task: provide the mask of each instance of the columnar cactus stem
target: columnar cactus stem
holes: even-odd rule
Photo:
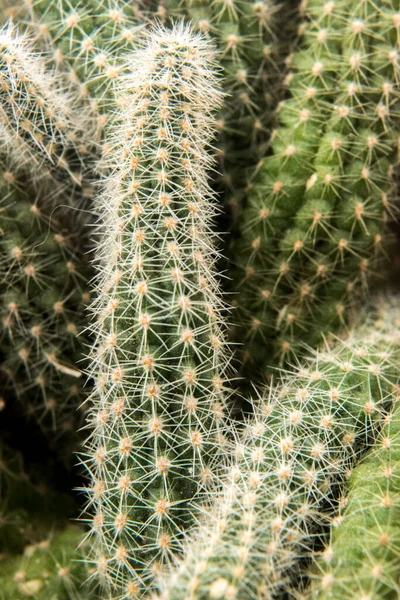
[[[32,40],[26,35],[20,35],[17,29],[11,24],[0,29],[0,148],[12,162],[14,171],[23,169],[27,174],[30,183],[40,187],[42,198],[44,193],[60,201],[61,195],[64,202],[69,198],[76,206],[92,195],[89,164],[93,159],[95,132],[88,107],[74,97],[72,87],[68,89],[62,75],[47,67],[45,57],[34,50]]]
[[[309,598],[321,600],[351,600],[357,597],[371,600],[394,599],[398,597],[400,582],[399,573],[400,551],[400,406],[397,397],[397,403],[392,412],[387,415],[385,425],[372,449],[364,460],[354,470],[349,481],[349,491],[343,514],[338,517],[331,531],[331,539],[316,562],[311,574],[312,584]]]
[[[263,161],[250,191],[248,204],[242,215],[241,236],[237,238],[234,259],[240,267],[236,274],[239,330],[241,340],[245,339],[244,354],[248,373],[263,375],[268,361],[284,363],[299,354],[301,343],[317,344],[328,331],[345,323],[377,268],[377,259],[381,256],[387,214],[391,213],[392,169],[398,158],[399,65],[397,60],[399,24],[394,1],[384,0],[378,5],[370,0],[337,1],[323,4],[318,0],[306,2],[302,50],[294,54],[293,71],[288,77],[291,98],[282,102],[279,113],[280,123],[272,137],[272,154]]]
[[[221,102],[210,45],[181,24],[171,30],[155,29],[130,61],[120,103],[122,107],[110,146],[111,174],[98,211],[103,221],[99,253],[100,265],[93,313],[97,320],[93,328],[98,341],[91,370],[97,382],[91,414],[94,428],[88,441],[86,465],[92,478],[90,500],[95,514],[92,526],[93,554],[98,574],[113,598],[134,598],[145,583],[151,587],[151,576],[179,550],[181,531],[192,522],[204,488],[217,477],[217,467],[212,459],[221,443],[226,392],[224,379],[229,360],[225,346],[221,301],[216,276],[214,238],[211,228],[216,208],[207,181],[207,168],[213,163],[207,151],[214,129],[213,114]]]
[[[237,460],[228,476],[220,497],[188,544],[185,557],[176,572],[165,581],[164,596],[170,600],[242,599],[259,597],[271,599],[291,591],[294,581],[299,582],[301,577],[300,563],[311,552],[314,537],[326,523],[346,474],[356,460],[363,445],[374,430],[373,424],[391,403],[394,396],[393,388],[399,376],[400,337],[398,308],[389,307],[382,320],[370,321],[346,340],[317,353],[305,366],[286,376],[279,387],[270,389],[265,397],[255,408],[255,416],[245,424],[243,433],[235,448]]]

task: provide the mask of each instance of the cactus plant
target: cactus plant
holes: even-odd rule
[[[80,553],[76,547],[82,542],[83,533],[79,527],[70,525],[62,531],[48,532],[47,536],[39,542],[26,546],[21,556],[3,555],[0,559],[1,572],[0,577],[0,600],[25,600],[30,597],[39,600],[87,600],[95,597],[84,584],[89,575]]]
[[[88,197],[92,195],[90,176],[89,161],[93,161],[95,134],[88,108],[74,96],[72,88],[68,89],[62,75],[47,67],[45,57],[34,50],[32,40],[26,35],[20,35],[14,25],[10,24],[0,29],[0,147],[15,171],[23,170],[27,173],[29,184],[34,184],[40,188],[41,198],[56,199],[59,204],[68,200],[79,206]]]
[[[84,378],[82,372],[87,336],[81,336],[86,321],[84,310],[89,301],[86,285],[90,270],[84,248],[80,247],[79,235],[62,225],[54,214],[50,217],[41,205],[40,198],[33,204],[18,186],[12,172],[3,169],[0,174],[0,186],[2,201],[0,215],[0,282],[1,286],[0,307],[0,378],[2,382],[2,393],[12,401],[14,393],[24,404],[26,412],[34,417],[54,437],[57,424],[56,438],[64,432],[75,431],[77,427],[76,410],[84,397],[82,387]]]
[[[192,520],[205,488],[216,477],[212,454],[221,442],[226,394],[225,374],[229,363],[214,263],[216,255],[210,226],[216,209],[207,181],[207,167],[213,163],[207,151],[213,131],[213,114],[221,98],[214,72],[213,53],[206,41],[181,24],[170,31],[161,27],[152,31],[143,47],[132,56],[120,98],[121,109],[110,145],[111,174],[99,206],[100,217],[99,266],[93,311],[96,321],[92,329],[98,341],[91,366],[95,382],[90,418],[94,427],[86,447],[85,463],[91,477],[89,494],[93,512],[93,559],[102,584],[116,597],[133,598],[145,583],[151,587],[151,576],[179,550],[180,533]]]
[[[187,546],[185,556],[175,573],[163,581],[163,598],[174,600],[182,598],[199,599],[270,598],[279,597],[301,578],[301,561],[309,556],[315,537],[327,522],[345,478],[385,410],[391,406],[399,376],[399,307],[387,305],[382,319],[371,319],[345,340],[324,348],[300,368],[286,376],[278,387],[272,387],[255,409],[255,416],[248,421],[234,449],[236,460],[228,473],[224,487],[213,508],[203,521]]]
[[[349,491],[343,514],[335,519],[335,525],[331,531],[331,538],[316,562],[311,574],[312,582],[309,597],[316,600],[349,600],[357,597],[372,600],[386,600],[398,598],[400,590],[399,564],[400,560],[400,408],[397,396],[397,403],[387,417],[382,431],[372,449],[360,465],[355,468],[349,480]]]
[[[383,247],[387,216],[394,213],[392,172],[398,153],[398,22],[395,1],[383,0],[377,4],[369,0],[324,2],[310,0],[306,4],[301,50],[294,55],[292,73],[288,76],[290,97],[281,103],[279,111],[280,125],[273,133],[271,154],[261,163],[249,193],[248,202],[241,219],[241,236],[236,240],[232,260],[238,266],[234,270],[237,309],[238,339],[244,342],[243,352],[244,372],[250,376],[263,377],[269,364],[290,362],[301,353],[301,344],[316,345],[324,335],[345,323],[367,288],[369,279],[376,274]]]

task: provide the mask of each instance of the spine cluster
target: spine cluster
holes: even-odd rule
[[[111,174],[99,206],[101,240],[98,253],[99,267],[92,310],[96,321],[92,331],[97,339],[91,370],[96,382],[91,415],[93,430],[87,444],[85,462],[91,477],[90,502],[94,514],[92,523],[93,559],[103,584],[118,598],[134,598],[164,564],[170,562],[179,549],[182,530],[192,523],[204,489],[216,481],[219,456],[215,456],[223,441],[226,388],[225,377],[229,362],[221,313],[223,307],[215,271],[216,252],[211,227],[216,210],[214,198],[207,183],[207,169],[212,163],[208,150],[214,128],[213,114],[222,99],[214,72],[213,54],[205,40],[181,24],[172,31],[160,27],[151,33],[146,44],[130,59],[119,103],[122,108],[116,120],[114,135],[110,140]]]

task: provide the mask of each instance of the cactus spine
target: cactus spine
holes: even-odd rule
[[[317,600],[350,600],[356,597],[372,600],[394,599],[398,597],[400,586],[399,567],[400,555],[400,407],[398,398],[392,412],[387,415],[385,425],[373,448],[359,466],[355,468],[349,481],[349,492],[343,514],[335,520],[336,526],[332,527],[331,538],[313,569],[310,598]]]
[[[241,438],[234,448],[237,459],[228,476],[220,497],[186,549],[186,555],[177,571],[164,582],[164,597],[170,600],[196,599],[272,598],[290,590],[294,580],[301,577],[300,560],[308,556],[315,536],[326,522],[329,512],[335,505],[335,498],[348,470],[354,463],[374,424],[393,400],[393,387],[399,376],[399,310],[391,306],[381,321],[371,320],[347,339],[317,353],[305,366],[289,374],[277,388],[271,388],[255,410],[255,416],[246,423]]]
[[[238,265],[236,277],[239,328],[241,339],[245,338],[244,355],[248,374],[264,375],[267,363],[291,361],[300,350],[300,342],[315,345],[325,333],[346,322],[351,311],[363,293],[381,255],[387,212],[391,213],[392,166],[397,160],[398,134],[398,40],[399,26],[395,2],[384,0],[377,5],[369,0],[337,1],[323,4],[318,0],[310,0],[305,6],[305,19],[301,50],[294,55],[292,72],[287,78],[291,97],[280,104],[280,125],[273,134],[271,155],[265,158],[253,183],[241,221],[241,235],[237,241],[233,258]]]
[[[93,329],[98,341],[92,367],[96,383],[91,416],[94,428],[87,444],[86,466],[91,476],[90,502],[93,506],[93,558],[102,581],[116,598],[133,598],[163,564],[169,562],[178,549],[181,531],[191,523],[205,485],[212,483],[215,473],[212,457],[221,441],[225,399],[225,375],[228,363],[219,295],[214,263],[216,255],[211,227],[215,213],[214,198],[207,184],[207,167],[213,163],[207,152],[213,131],[212,113],[219,107],[221,97],[214,72],[213,53],[206,40],[178,24],[171,32],[161,27],[150,34],[146,43],[131,59],[120,99],[121,109],[111,144],[111,174],[99,210],[102,222],[99,254],[100,265],[93,311],[97,321]]]

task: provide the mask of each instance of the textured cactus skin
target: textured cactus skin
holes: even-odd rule
[[[365,291],[369,280],[378,271],[387,214],[392,214],[392,165],[397,162],[398,132],[398,24],[397,2],[384,0],[378,4],[370,1],[325,2],[311,0],[303,6],[306,20],[303,26],[302,49],[294,55],[292,72],[287,78],[291,97],[280,104],[279,124],[272,137],[272,152],[260,165],[241,218],[241,235],[236,241],[232,259],[239,266],[232,274],[235,280],[238,330],[237,339],[244,343],[244,372],[251,376],[263,376],[268,364],[284,363],[296,357],[305,343],[315,346],[325,334],[346,322]]]
[[[343,341],[318,353],[303,367],[285,377],[279,387],[270,389],[265,398],[255,409],[255,416],[246,424],[235,450],[237,460],[228,476],[223,492],[186,549],[186,554],[175,574],[164,582],[164,597],[173,600],[180,599],[281,597],[302,574],[294,567],[309,553],[313,538],[327,521],[346,473],[354,463],[363,445],[393,398],[393,386],[397,383],[399,374],[399,308],[387,307],[382,320],[370,321]]]
[[[99,209],[102,220],[99,256],[100,262],[93,311],[97,321],[93,328],[98,340],[92,370],[96,383],[91,414],[94,430],[87,444],[86,465],[91,475],[90,501],[95,514],[92,526],[94,536],[93,555],[98,573],[112,597],[134,598],[143,583],[151,585],[152,572],[169,562],[178,549],[181,531],[191,522],[204,488],[215,476],[212,457],[222,440],[225,397],[225,375],[228,363],[221,312],[223,305],[219,295],[214,263],[216,254],[211,226],[215,211],[214,198],[208,186],[206,168],[213,164],[207,150],[213,130],[212,114],[220,103],[220,94],[213,68],[213,54],[206,41],[181,25],[170,31],[160,27],[150,34],[147,43],[133,57],[125,80],[120,103],[122,107],[110,146],[111,173]]]
[[[114,105],[111,89],[121,72],[125,56],[135,45],[138,35],[138,23],[144,21],[138,3],[125,0],[103,0],[86,2],[82,0],[71,3],[64,0],[34,0],[25,2],[18,8],[7,12],[13,18],[28,25],[30,31],[46,46],[52,48],[54,61],[59,67],[70,71],[72,81],[80,85],[83,95],[93,99],[92,109],[99,109],[101,113],[106,112]]]
[[[74,234],[72,228],[66,229],[53,213],[51,219],[39,200],[33,204],[18,187],[17,181],[11,172],[3,169],[0,175],[0,194],[2,199],[0,214],[0,337],[1,341],[0,358],[0,376],[2,392],[6,400],[11,402],[14,394],[22,400],[25,412],[36,419],[43,429],[56,436],[72,431],[75,436],[77,420],[76,410],[84,398],[83,388],[84,378],[82,372],[88,339],[86,335],[81,335],[87,321],[85,308],[89,301],[89,295],[85,287],[90,273],[85,248],[80,247],[80,234]]]
[[[269,136],[274,109],[282,93],[282,82],[285,69],[285,58],[289,54],[296,32],[296,2],[279,2],[275,0],[264,0],[260,2],[213,2],[209,0],[168,0],[159,6],[159,15],[166,20],[167,13],[175,17],[186,14],[193,26],[216,43],[223,74],[223,88],[227,95],[218,120],[218,149],[219,167],[222,178],[219,182],[223,200],[231,216],[230,227],[235,228],[251,169],[255,167],[265,151],[265,144]]]
[[[60,202],[73,201],[74,205],[82,205],[84,199],[92,195],[89,164],[93,160],[95,133],[89,109],[76,98],[72,88],[68,89],[63,76],[47,66],[45,56],[38,53],[34,48],[32,40],[26,35],[20,35],[16,27],[10,24],[0,29],[0,148],[12,165],[14,170],[27,172],[29,184],[36,184],[42,195]]]
[[[332,528],[331,539],[315,565],[312,574],[312,583],[309,598],[313,600],[348,600],[358,597],[373,600],[394,600],[399,597],[400,583],[399,565],[400,559],[400,408],[398,398],[393,410],[388,416],[384,427],[374,446],[365,459],[353,471],[349,481],[349,492],[344,512],[338,520],[337,526]]]
[[[75,549],[82,541],[84,532],[79,528],[71,525],[60,532],[52,532],[44,539],[37,543],[27,546],[21,556],[3,556],[0,560],[0,600],[25,600],[30,597],[39,600],[87,600],[96,598],[89,590],[87,586],[82,587],[88,577],[87,568],[81,558],[81,553]]]

